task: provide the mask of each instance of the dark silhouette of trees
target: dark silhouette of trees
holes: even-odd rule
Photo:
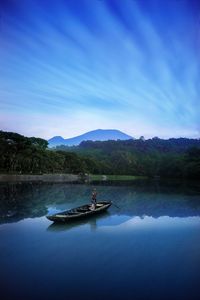
[[[6,132],[0,131],[0,171],[8,173],[29,174],[56,173],[82,173],[87,171],[87,165],[84,159],[78,156],[77,154],[64,151],[52,151],[47,148],[48,144],[46,140],[39,138],[32,137],[28,138],[18,134],[10,132]],[[89,162],[89,158],[86,160]]]
[[[0,131],[0,173],[32,174],[53,173],[75,173],[73,174],[83,173],[121,175],[139,175],[151,177],[157,176],[162,177],[187,178],[200,178],[200,140],[196,139],[188,139],[184,138],[164,140],[156,137],[152,139],[145,140],[141,138],[137,140],[113,141],[109,140],[104,142],[96,141],[84,141],[79,146],[73,147],[60,146],[55,149],[48,149],[48,142],[44,139],[32,137],[30,138],[11,132],[6,132]]]

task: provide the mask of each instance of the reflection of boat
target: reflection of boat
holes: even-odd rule
[[[95,209],[91,209],[91,205],[87,204],[70,210],[55,214],[47,216],[46,216],[50,221],[59,222],[70,222],[70,221],[89,217],[95,214],[101,213],[102,212],[109,208],[111,204],[111,202],[105,201],[101,201],[96,204],[96,208]]]
[[[106,220],[110,218],[111,214],[107,211],[103,211],[98,217],[96,215],[92,215],[89,219],[84,218],[75,220],[72,222],[65,222],[61,223],[55,222],[51,223],[47,229],[47,231],[56,232],[67,231],[80,226],[89,225],[91,230],[96,229],[99,227],[104,226],[104,222],[106,222]]]

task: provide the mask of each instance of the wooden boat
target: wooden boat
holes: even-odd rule
[[[106,201],[100,201],[102,202],[97,202],[96,207],[95,209],[92,209],[90,204],[84,205],[70,210],[55,214],[46,216],[50,221],[57,222],[69,222],[73,220],[90,217],[91,216],[102,212],[109,208],[111,206],[112,202]]]

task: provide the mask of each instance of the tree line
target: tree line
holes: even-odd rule
[[[86,171],[87,167],[84,159],[78,156],[77,154],[59,150],[53,151],[48,149],[48,142],[44,139],[32,137],[31,138],[25,137],[19,134],[11,132],[6,132],[0,131],[0,173],[21,174],[31,174],[54,173],[72,173],[76,174],[81,173]]]
[[[173,138],[166,140],[157,137],[146,140],[143,138],[120,141],[122,140],[114,141],[84,141],[79,146],[73,147],[62,146],[56,147],[56,150],[68,151],[72,151],[82,157],[87,157],[93,160],[92,173],[120,175],[138,175],[152,177],[158,176],[161,177],[186,178],[200,178],[200,140],[198,139],[176,138],[178,139]]]
[[[121,141],[112,141],[98,142],[86,141],[75,147],[60,146],[53,149],[48,149],[48,142],[44,139],[32,137],[26,137],[16,133],[0,131],[0,173],[27,174],[60,173],[72,173],[77,174],[84,173],[117,175],[137,175],[153,177],[157,176],[162,177],[185,178],[200,178],[200,139],[188,139],[184,138],[163,140],[164,139],[155,138],[146,140],[142,139]]]

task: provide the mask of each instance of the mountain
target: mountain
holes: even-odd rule
[[[73,137],[74,138],[65,139],[60,136],[56,136],[48,140],[49,144],[49,147],[54,147],[60,145],[65,145],[69,146],[78,145],[83,141],[91,140],[93,141],[97,141],[116,140],[125,140],[132,139],[134,138],[118,130],[106,129],[98,129],[86,133],[79,136]]]
[[[58,145],[64,145],[65,143],[65,139],[60,136],[54,136],[54,137],[48,140],[49,144],[50,147],[54,147]]]

